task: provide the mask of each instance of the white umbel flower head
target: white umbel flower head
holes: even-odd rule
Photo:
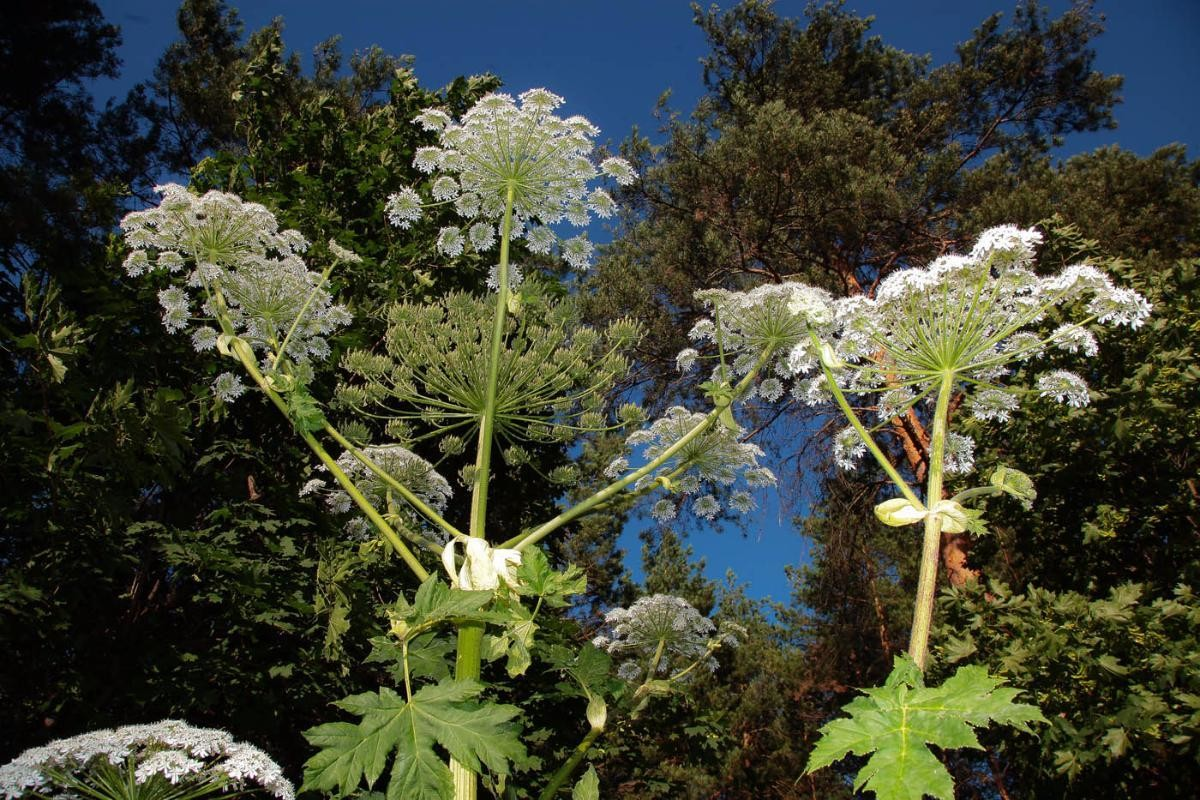
[[[674,476],[671,480],[673,490],[689,494],[699,489],[701,483],[728,486],[758,469],[758,460],[763,454],[762,449],[751,443],[739,441],[737,433],[724,426],[714,426],[701,435],[690,440],[659,468],[657,472],[639,479],[634,485],[635,490],[642,488],[661,477]],[[705,415],[676,405],[647,428],[634,432],[627,437],[626,444],[629,448],[645,447],[641,455],[648,461],[656,459],[705,419]]]
[[[1034,362],[1056,349],[1085,359],[1098,353],[1095,325],[1139,327],[1151,312],[1147,300],[1132,290],[1115,287],[1110,278],[1092,265],[1072,265],[1056,275],[1042,277],[1031,269],[1042,235],[1037,231],[1003,225],[983,232],[968,255],[946,255],[926,267],[896,271],[881,281],[873,298],[855,297],[832,301],[832,322],[818,302],[815,309],[796,307],[808,320],[808,341],[801,340],[791,349],[783,372],[798,379],[793,394],[809,404],[830,396],[830,388],[820,380],[822,361],[835,365],[837,384],[847,395],[879,395],[879,421],[885,423],[937,392],[945,376],[951,376],[955,392],[964,394],[967,407],[976,419],[1004,422],[1019,408],[1016,391],[1002,385],[1015,364]],[[1035,393],[1077,408],[1088,403],[1087,383],[1076,373],[1052,370],[1035,378]],[[1044,321],[1051,312],[1067,317],[1083,317],[1045,333]],[[970,461],[967,449],[959,448],[947,467],[968,469]],[[842,463],[853,461],[848,433],[837,455]]]
[[[621,158],[607,158],[597,166],[592,162],[593,142],[599,130],[581,116],[561,118],[552,113],[564,103],[562,98],[544,89],[532,89],[515,98],[499,93],[486,95],[457,122],[440,109],[426,109],[414,119],[424,130],[437,134],[437,144],[417,149],[413,167],[434,178],[429,189],[434,203],[450,203],[459,215],[473,223],[499,224],[511,202],[515,234],[522,233],[534,253],[547,253],[559,239],[549,227],[561,223],[584,227],[594,216],[610,217],[616,209],[611,197],[602,190],[592,189],[588,184],[604,175],[625,186],[635,178],[633,168]],[[386,207],[389,222],[406,229],[420,218],[422,202],[414,188],[404,188],[390,197]],[[491,249],[496,242],[492,236],[439,237],[439,251],[454,257],[467,245],[480,253]],[[574,268],[586,267],[592,248],[585,238],[577,238],[561,243],[561,254]]]
[[[626,680],[669,676],[698,662],[711,671],[718,666],[711,654],[723,644],[736,645],[736,640],[718,631],[718,627],[683,599],[672,595],[656,594],[640,599],[627,609],[615,608],[605,614],[606,632],[593,639],[593,644],[620,660],[619,675]],[[656,674],[647,676],[644,672],[661,646],[661,656],[654,666]]]
[[[366,458],[406,487],[423,502],[439,512],[444,511],[453,493],[450,483],[428,461],[398,444],[364,446],[361,451]],[[374,507],[392,510],[404,514],[414,526],[424,525],[424,517],[408,509],[399,498],[392,495],[388,484],[350,452],[339,455],[337,466],[351,478]],[[355,507],[350,495],[335,484],[330,488],[324,479],[317,478],[307,482],[300,492],[301,496],[315,495],[322,496],[329,510],[337,514],[350,513]],[[346,522],[345,530],[352,538],[364,540],[373,538],[376,534],[375,527],[359,515]],[[321,465],[318,471],[327,472]]]
[[[218,328],[209,321],[220,315],[249,346],[272,361],[284,356],[299,364],[325,358],[330,350],[326,338],[352,319],[346,308],[334,303],[321,273],[310,271],[301,257],[309,243],[295,230],[280,230],[274,215],[262,205],[243,201],[235,195],[212,191],[198,197],[176,183],[155,187],[163,197],[158,207],[130,213],[121,222],[126,243],[132,250],[125,263],[127,273],[134,277],[157,270],[178,278],[158,295],[164,325],[170,332],[190,331],[194,346],[201,351],[217,345]],[[337,263],[357,263],[362,258],[331,241],[328,249]],[[242,393],[222,378],[218,379],[224,400]]]
[[[166,720],[158,723],[94,731],[27,750],[0,769],[0,793],[9,800],[31,796],[71,799],[78,796],[78,785],[94,789],[91,774],[96,769],[132,770],[132,781],[140,786],[160,779],[174,785],[187,785],[191,797],[214,796],[231,790],[241,791],[255,785],[283,800],[295,800],[294,786],[283,776],[281,768],[266,753],[248,744],[236,742],[228,732],[216,729],[196,728],[178,720]],[[76,786],[60,785],[64,777]]]

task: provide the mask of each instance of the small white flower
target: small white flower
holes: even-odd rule
[[[982,262],[995,253],[1005,254],[1019,264],[1026,264],[1033,260],[1036,246],[1041,243],[1043,237],[1040,232],[1032,229],[1023,229],[1010,225],[1003,225],[986,230],[979,237],[970,255],[972,260]]]
[[[422,173],[429,174],[438,168],[442,158],[443,152],[440,148],[431,146],[419,147],[414,155],[413,166]]]
[[[452,226],[448,226],[440,229],[436,243],[436,247],[438,251],[451,257],[455,257],[461,254],[464,248],[464,239],[460,229]]]
[[[981,420],[988,421],[1007,422],[1019,406],[1019,400],[1010,392],[997,389],[983,389],[972,395],[968,402],[972,416]]]
[[[451,117],[442,110],[430,108],[421,112],[413,121],[419,124],[426,132],[439,132],[445,129],[452,121]]]
[[[123,265],[128,275],[132,277],[137,277],[147,272],[150,267],[149,257],[146,250],[142,249],[133,249],[126,257]]]
[[[974,468],[974,454],[975,442],[971,437],[953,432],[948,432],[945,439],[943,459],[945,475],[962,475],[970,473]]]
[[[299,496],[303,497],[309,495],[326,488],[326,482],[321,479],[311,479],[306,482],[299,492]]]
[[[857,461],[866,451],[865,444],[854,427],[848,426],[835,436],[833,453],[835,462],[843,470],[853,470],[857,465]]]
[[[343,247],[331,238],[328,243],[328,247],[334,258],[343,263],[358,264],[363,262],[362,257],[347,248]]]
[[[632,167],[628,162],[621,158],[611,157],[601,162],[600,167],[600,171],[607,176],[611,177],[620,185],[629,185],[633,183],[636,178],[636,174]]]
[[[558,238],[550,228],[543,226],[532,226],[526,232],[527,245],[531,252],[538,254],[547,254],[551,252],[558,241]]]
[[[610,479],[615,480],[622,476],[629,469],[629,462],[627,458],[623,457],[617,457],[610,462],[604,471],[604,475]]]
[[[510,291],[519,287],[523,281],[523,276],[522,272],[518,266],[514,264],[510,264],[508,268],[508,283]],[[493,291],[499,291],[500,286],[499,281],[500,274],[499,270],[500,268],[499,264],[495,264],[490,269],[486,284],[489,289]]]
[[[1080,408],[1087,406],[1089,402],[1089,396],[1086,382],[1079,376],[1074,373],[1064,370],[1056,370],[1039,376],[1036,387],[1041,397],[1052,399],[1056,402],[1063,403],[1071,407]]]
[[[156,774],[162,775],[172,784],[177,784],[188,775],[200,772],[205,767],[201,761],[188,757],[185,753],[175,750],[163,750],[151,755],[138,765],[135,771],[135,781],[140,784],[144,783]]]
[[[777,478],[769,468],[761,467],[744,471],[744,476],[747,484],[753,487],[765,487],[774,486],[777,482]]]
[[[679,352],[676,358],[676,365],[679,372],[683,373],[687,373],[693,370],[696,364],[699,355],[698,351],[692,348],[687,348]]]
[[[720,504],[714,496],[710,494],[699,496],[693,503],[692,508],[693,513],[702,518],[708,520],[714,519],[720,512],[721,507]]]
[[[617,673],[618,678],[630,682],[639,680],[643,674],[643,669],[640,664],[634,661],[624,661],[618,666]]]
[[[1110,324],[1138,329],[1150,315],[1151,305],[1143,296],[1129,289],[1113,288],[1106,292],[1098,292],[1088,306],[1088,311],[1096,315],[1100,323]]]
[[[616,211],[616,204],[610,195],[602,189],[596,189],[591,192],[588,197],[587,206],[596,216],[603,218],[610,218]]]
[[[757,506],[752,495],[744,491],[735,491],[730,496],[729,503],[730,507],[742,514],[748,513],[756,508]]]
[[[491,223],[479,222],[472,225],[469,229],[468,235],[472,248],[478,252],[482,252],[488,250],[494,245],[496,238],[495,228]]]
[[[593,249],[591,242],[587,238],[585,234],[563,241],[561,247],[561,255],[573,268],[582,270],[588,266]]]
[[[654,503],[650,512],[652,518],[663,523],[668,522],[676,518],[678,509],[675,501],[668,499],[661,499]]]
[[[787,307],[790,312],[804,318],[815,326],[824,325],[831,321],[833,317],[832,296],[826,291],[803,284],[794,282],[783,285],[789,290],[790,296],[787,303]]]
[[[710,341],[714,339],[715,335],[715,326],[711,319],[702,319],[696,323],[689,332],[689,338],[695,341],[702,342],[707,340]]]
[[[1088,330],[1080,325],[1072,324],[1066,324],[1055,330],[1050,337],[1050,342],[1059,349],[1072,353],[1081,353],[1089,358],[1098,354],[1099,346],[1096,337]]]
[[[783,395],[784,391],[784,387],[781,381],[776,378],[770,377],[762,380],[757,387],[757,393],[764,400],[768,402],[774,402],[780,399]]]
[[[229,372],[225,372],[218,376],[212,383],[212,390],[217,397],[224,402],[228,403],[232,402],[242,395],[247,389],[239,377]]]
[[[207,326],[195,328],[191,336],[193,348],[198,352],[202,352],[216,348],[219,334],[215,329]]]
[[[460,191],[458,183],[453,177],[447,176],[441,176],[435,180],[431,190],[431,193],[434,199],[440,202],[451,200],[457,196]]]

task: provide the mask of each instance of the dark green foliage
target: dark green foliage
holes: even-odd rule
[[[1194,786],[1200,718],[1200,646],[1195,635],[1200,609],[1191,588],[1181,583],[1168,592],[1151,594],[1143,584],[1125,583],[1100,596],[1033,588],[1017,594],[1004,584],[993,581],[942,596],[945,631],[940,647],[941,674],[963,661],[987,665],[988,670],[1023,688],[1050,720],[1036,738],[1017,736],[992,737],[1003,764],[1004,779],[1014,796],[1034,798],[1095,798],[1190,795]]]
[[[394,285],[395,263],[382,263],[389,246],[379,205],[390,181],[406,181],[407,161],[378,164],[386,147],[412,148],[419,133],[407,117],[439,96],[402,80],[394,108],[389,92],[396,63],[376,52],[343,79],[327,64],[311,79],[288,67],[275,27],[243,40],[236,16],[221,3],[189,2],[180,10],[186,38],[164,56],[156,86],[102,115],[95,113],[78,80],[114,71],[116,33],[88,2],[23,7],[4,33],[16,37],[6,53],[19,61],[36,41],[39,68],[4,64],[5,148],[25,156],[6,165],[0,253],[4,260],[0,424],[5,446],[0,552],[3,634],[12,649],[0,673],[0,758],[51,738],[98,727],[176,716],[230,729],[240,738],[262,745],[293,769],[309,754],[297,732],[320,719],[330,698],[375,682],[358,664],[381,625],[369,586],[400,585],[401,572],[378,548],[346,542],[313,503],[296,496],[311,460],[288,419],[253,396],[242,397],[235,412],[212,400],[208,385],[223,365],[194,353],[188,341],[163,330],[151,285],[123,282],[120,251],[105,236],[120,218],[122,194],[144,190],[151,169],[183,169],[208,154],[197,183],[217,164],[238,165],[264,189],[256,196],[310,236],[344,228],[363,238],[341,240],[368,258],[349,279],[367,308],[378,307],[374,286]],[[332,382],[319,373],[309,393],[289,394],[297,425],[313,428]],[[322,166],[288,203],[265,189],[309,159]],[[452,102],[466,102],[495,81],[459,81],[449,91]],[[58,88],[32,95],[24,91],[26,74],[50,75]],[[484,277],[443,269],[451,285],[477,285]],[[228,92],[241,83],[250,91],[235,105]],[[350,337],[371,337],[369,318]],[[61,14],[53,36],[38,33]],[[252,128],[251,122],[268,118],[280,126]],[[413,246],[432,253],[431,243],[417,236]]]
[[[510,762],[525,762],[525,752],[514,720],[521,713],[517,707],[479,700],[485,686],[471,680],[453,680],[447,675],[414,691],[409,646],[435,629],[445,636],[446,623],[494,621],[496,613],[484,608],[492,602],[491,591],[465,591],[450,588],[433,576],[420,585],[410,604],[402,596],[389,612],[391,638],[377,642],[376,653],[386,649],[396,661],[395,676],[404,696],[387,687],[345,698],[334,705],[363,719],[357,724],[342,722],[327,723],[304,732],[309,743],[321,749],[305,765],[305,788],[327,791],[340,799],[358,790],[364,778],[368,789],[373,788],[390,762],[393,766],[385,788],[388,798],[422,798],[433,800],[447,796],[452,790],[451,772],[437,746],[477,772],[485,765],[493,776],[508,774]],[[530,568],[541,575],[543,588],[554,581],[547,569]],[[417,678],[427,671],[419,668]]]
[[[433,748],[435,743],[476,771],[485,764],[494,773],[506,773],[508,762],[525,756],[512,719],[520,713],[517,707],[478,703],[475,699],[483,687],[472,681],[447,680],[420,688],[407,700],[389,689],[352,696],[335,704],[363,718],[361,724],[329,723],[307,731],[306,737],[322,750],[306,764],[304,789],[327,791],[338,799],[353,793],[365,776],[368,788],[374,785],[390,761],[392,768],[385,793],[389,799],[440,800],[452,794],[451,772],[443,756]]]

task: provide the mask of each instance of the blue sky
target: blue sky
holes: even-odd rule
[[[249,32],[282,15],[286,44],[309,64],[314,44],[339,33],[346,53],[377,43],[390,53],[414,55],[417,77],[427,86],[442,86],[458,75],[489,71],[498,74],[514,92],[541,85],[567,98],[566,113],[585,115],[602,129],[601,139],[618,143],[636,126],[646,133],[657,128],[652,112],[662,92],[672,91],[671,107],[689,113],[702,89],[701,59],[706,53],[705,41],[685,0],[510,0],[506,3],[476,0],[246,0],[234,2]],[[1107,18],[1107,32],[1097,43],[1096,70],[1125,75],[1124,103],[1117,108],[1118,129],[1073,137],[1057,153],[1063,157],[1115,143],[1144,156],[1173,141],[1187,144],[1192,158],[1200,120],[1196,88],[1200,83],[1200,2],[1196,0],[1098,0],[1095,8]],[[934,66],[954,58],[954,44],[966,40],[979,23],[996,10],[1011,14],[1013,0],[847,0],[846,9],[875,17],[873,31],[887,43],[911,52],[932,55]],[[780,510],[777,502],[765,502],[759,529],[744,538],[736,533],[693,533],[690,542],[707,560],[706,574],[719,579],[731,568],[755,595],[783,600],[789,595],[783,567],[804,560],[806,544],[787,524],[793,509]],[[97,94],[123,92],[131,83],[148,78],[161,52],[175,36],[175,3],[170,0],[98,0],[106,17],[123,28],[122,80],[97,86]],[[778,0],[775,11],[785,16],[801,16],[805,0]],[[1045,3],[1054,13],[1062,13],[1071,3],[1057,0]],[[636,559],[639,545],[632,533],[622,539]]]

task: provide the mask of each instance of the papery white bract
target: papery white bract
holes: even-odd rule
[[[443,564],[449,575],[453,587],[468,591],[495,591],[502,583],[515,589],[518,584],[515,571],[522,561],[522,553],[516,549],[492,548],[484,539],[473,537],[454,537],[445,544],[442,553]],[[460,569],[456,569],[455,559],[457,544],[463,543],[463,562]]]
[[[589,189],[589,183],[602,175],[628,185],[635,177],[632,167],[621,158],[607,158],[597,167],[591,161],[594,137],[600,132],[583,117],[561,118],[551,113],[564,103],[562,98],[544,89],[532,89],[515,98],[500,93],[484,96],[457,122],[441,109],[426,109],[414,119],[424,130],[437,134],[438,145],[418,148],[413,161],[416,170],[435,177],[429,189],[433,202],[450,204],[463,219],[491,226],[502,221],[506,208],[511,201],[515,235],[524,236],[532,253],[547,253],[560,241],[561,256],[576,269],[586,267],[593,248],[584,236],[562,241],[548,226],[564,223],[582,227],[588,225],[592,216],[609,217],[616,211],[612,198],[601,189]],[[441,253],[452,257],[461,254],[467,245],[479,253],[492,249],[496,239],[473,226],[465,239],[455,228],[443,228],[436,246]],[[390,222],[405,229],[421,218],[421,196],[412,188],[403,188],[387,199],[386,212]]]

